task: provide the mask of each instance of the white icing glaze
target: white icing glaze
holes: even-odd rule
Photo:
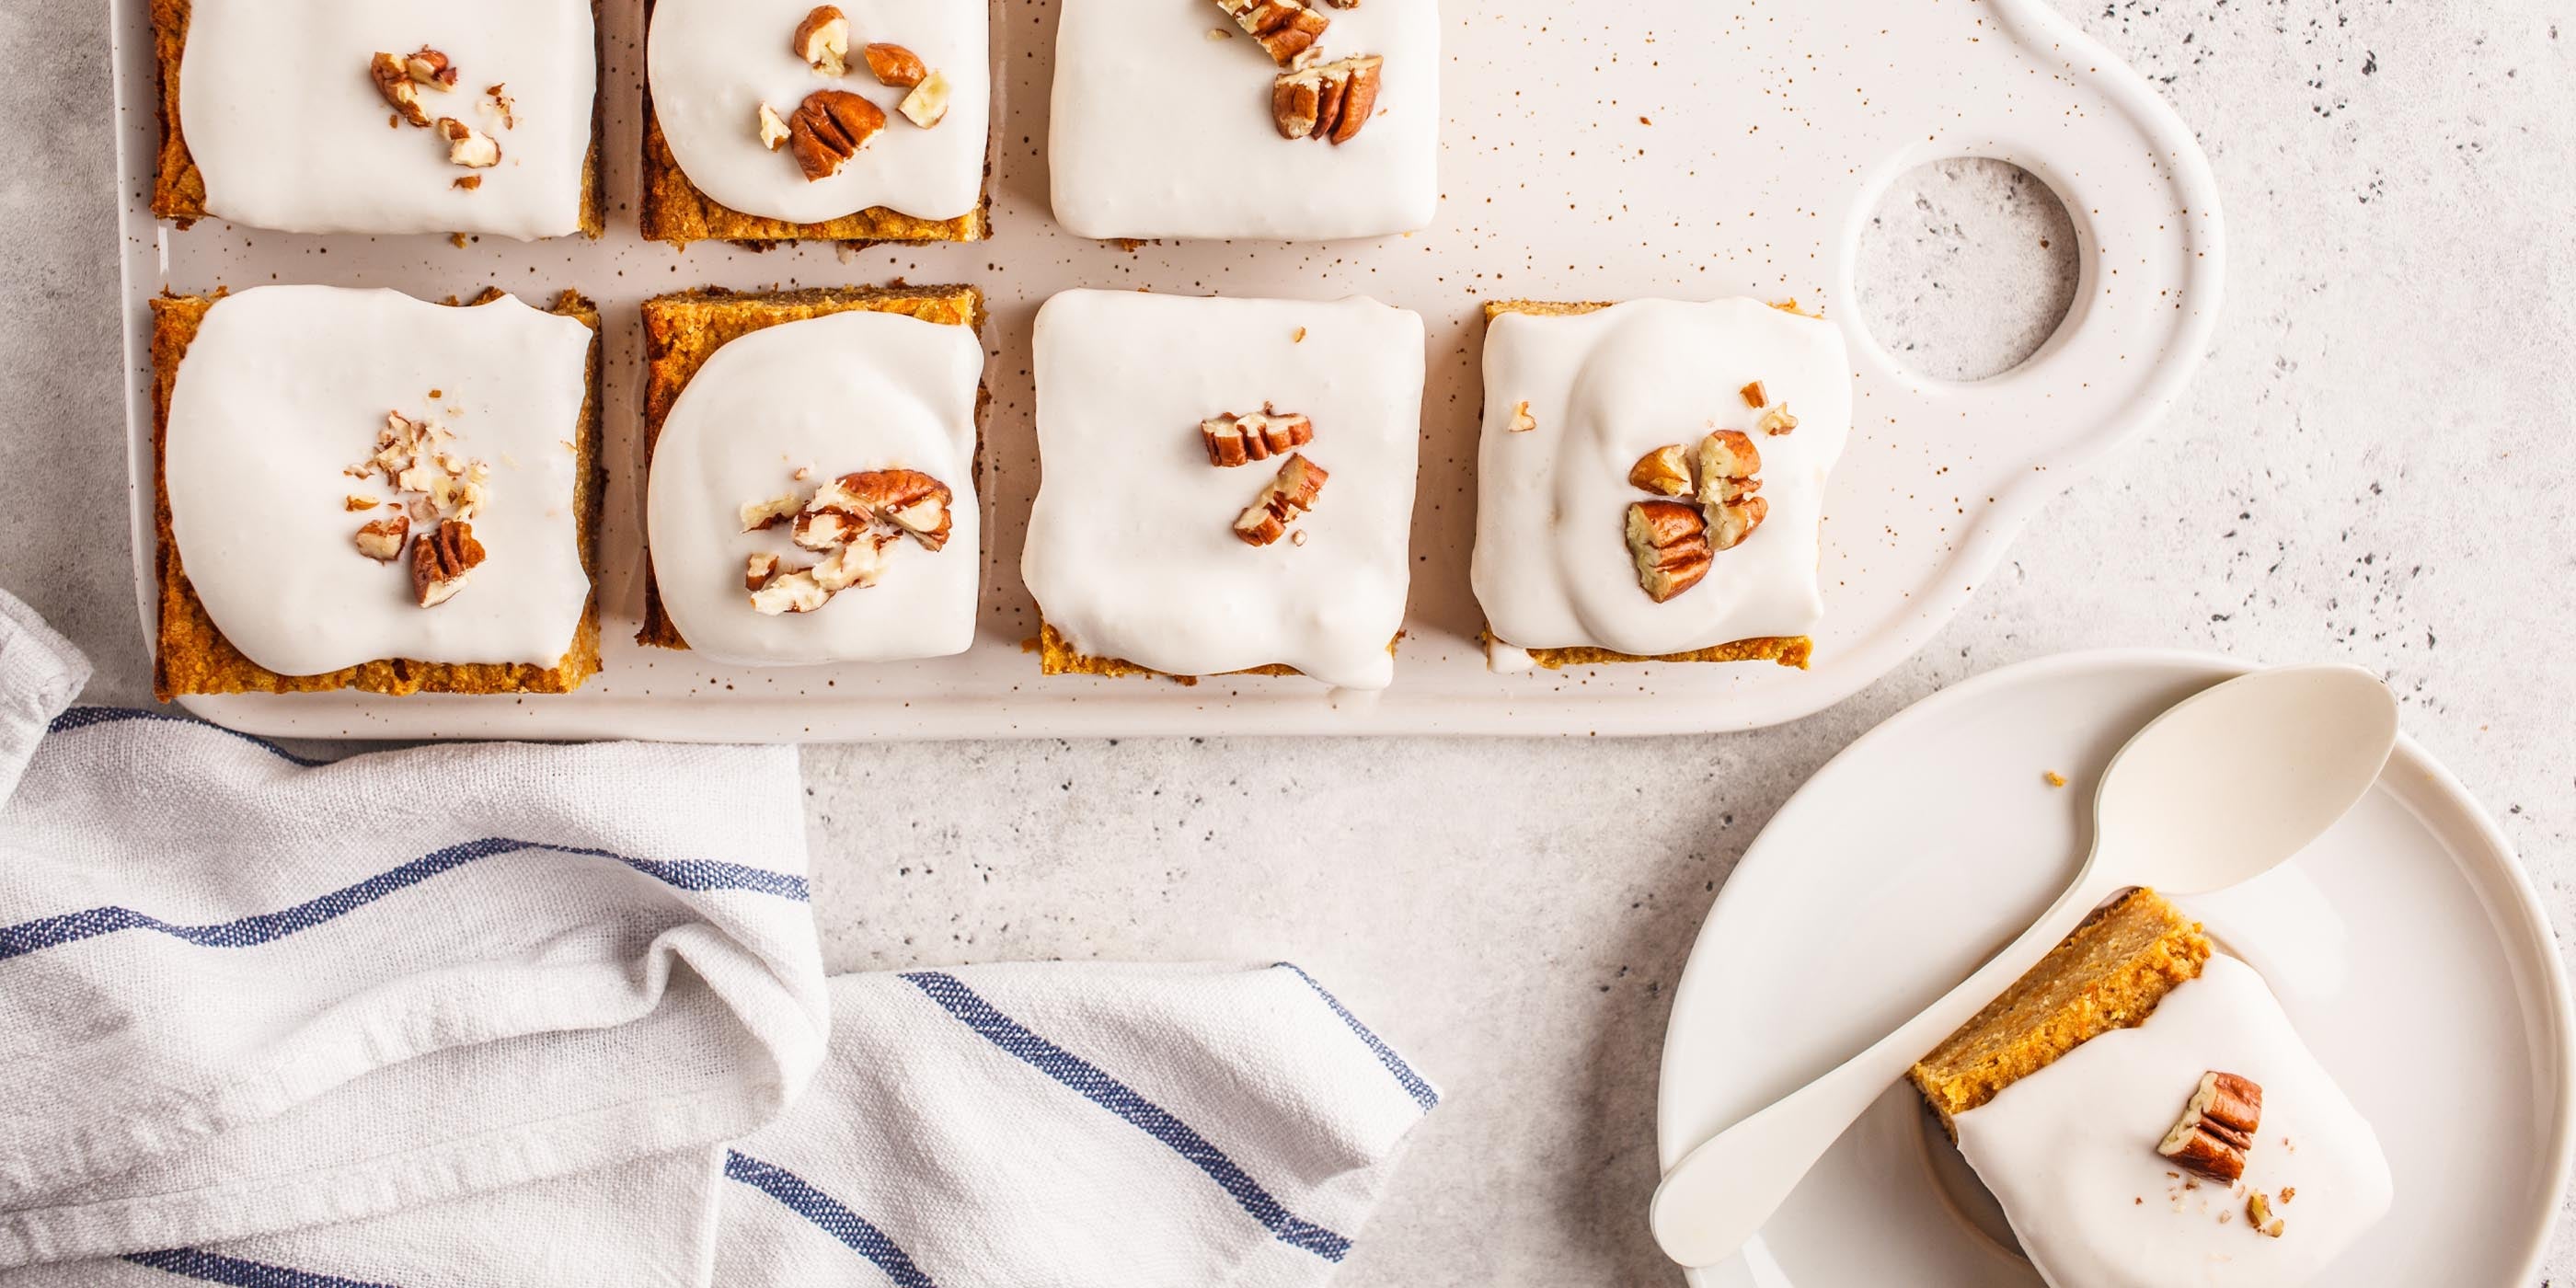
[[[1379,110],[1358,137],[1343,145],[1280,138],[1270,109],[1276,64],[1210,0],[1066,0],[1061,6],[1049,139],[1053,207],[1058,221],[1078,235],[1095,238],[1246,238],[1312,240],[1380,236],[1428,227],[1438,206],[1439,14],[1435,0],[1369,0],[1357,9],[1322,8],[1332,21],[1320,44],[1325,59],[1374,54],[1385,57]],[[1231,39],[1210,39],[1211,29],[1232,32]]]
[[[878,312],[847,312],[767,328],[726,343],[697,371],[663,425],[649,476],[647,518],[655,581],[665,609],[693,650],[714,660],[745,665],[789,665],[936,657],[964,652],[973,641],[981,558],[980,511],[974,477],[975,407],[984,354],[973,329]],[[744,578],[747,555],[774,552],[791,568],[812,564],[817,556],[795,547],[786,527],[742,533],[740,507],[793,492],[808,496],[820,483],[847,473],[891,468],[919,469],[951,487],[953,529],[944,549],[934,553],[907,539],[890,547],[891,568],[876,586],[843,591],[814,613],[765,616],[751,608]],[[804,467],[814,474],[800,483],[791,476]]]
[[[1745,298],[1710,302],[1638,301],[1579,316],[1504,315],[1491,322],[1484,351],[1485,417],[1479,461],[1479,514],[1471,580],[1496,638],[1525,649],[1598,647],[1643,657],[1685,652],[1741,639],[1808,634],[1823,616],[1817,564],[1827,479],[1850,436],[1853,377],[1838,328]],[[1626,481],[1639,458],[1668,443],[1690,447],[1718,428],[1747,432],[1760,450],[1768,519],[1743,545],[1720,553],[1700,585],[1660,605],[1642,591],[1623,535],[1626,507],[1651,497]],[[1800,419],[1786,435],[1764,435],[1740,391],[1755,380]],[[1536,429],[1514,433],[1509,426],[1525,400]]]
[[[1038,313],[1034,341],[1042,482],[1032,511],[1022,572],[1046,619],[1088,655],[1121,658],[1171,674],[1205,675],[1283,662],[1328,685],[1381,690],[1394,678],[1388,646],[1401,626],[1409,583],[1408,545],[1417,463],[1425,335],[1419,316],[1360,297],[1332,303],[1182,297],[1107,291],[1073,291],[1055,296]],[[1278,459],[1219,469],[1208,461],[1198,425],[1213,414],[1257,412],[1265,402],[1312,417],[1315,440],[1300,451],[1329,475],[1316,507],[1299,522],[1305,544],[1245,545],[1231,526],[1277,472]]]
[[[591,5],[582,0],[194,0],[181,70],[179,116],[189,148],[206,181],[208,210],[220,218],[255,227],[310,233],[475,233],[532,239],[580,232],[585,160],[590,147],[598,61]],[[504,157],[497,166],[471,171],[449,163],[447,145],[432,128],[388,127],[391,110],[367,74],[375,52],[406,54],[425,46],[447,53],[461,74],[455,91],[422,93],[425,111],[459,120],[497,139]],[[482,90],[503,83],[515,103],[516,127],[503,128]],[[483,181],[476,191],[457,190],[453,181],[472,173]]]
[[[2201,978],[2172,990],[2142,1027],[2104,1034],[1956,1120],[1959,1148],[2000,1202],[2033,1265],[2056,1288],[2291,1288],[2314,1279],[2391,1208],[2392,1176],[2374,1132],[2299,1037],[2255,970],[2224,956],[2212,958]],[[2191,1190],[2167,1175],[2177,1169],[2155,1152],[2207,1070],[2239,1073],[2263,1087],[2263,1113],[2244,1179],[2235,1189],[2204,1180]],[[2285,1235],[2275,1240],[2248,1229],[2244,1207],[2252,1190],[2271,1195]],[[2296,1189],[2294,1202],[2277,1202],[2284,1187]]]
[[[171,400],[166,472],[173,531],[189,579],[219,630],[254,663],[283,675],[309,675],[396,657],[436,662],[558,664],[574,639],[592,583],[581,566],[574,486],[591,329],[508,298],[466,309],[425,303],[390,291],[280,285],[249,290],[214,304],[182,362]],[[456,597],[430,610],[415,605],[407,560],[385,566],[358,554],[351,541],[359,525],[388,511],[347,512],[346,496],[392,497],[382,480],[361,481],[343,472],[371,455],[389,410],[435,420],[456,435],[455,452],[490,465],[489,499],[472,525],[488,556]]]
[[[684,173],[715,201],[742,213],[800,223],[819,223],[881,205],[920,219],[943,220],[968,215],[982,200],[991,96],[987,5],[953,0],[837,0],[851,27],[850,75],[827,80],[791,52],[791,38],[813,0],[656,0],[648,42],[648,73],[655,114]],[[785,118],[812,92],[835,87],[865,96],[888,113],[886,128],[831,178],[809,183],[787,151],[767,151],[757,137],[758,106],[765,101]],[[906,91],[880,85],[866,68],[860,51],[868,43],[902,44],[952,83],[950,111],[935,128],[921,129],[896,111]]]

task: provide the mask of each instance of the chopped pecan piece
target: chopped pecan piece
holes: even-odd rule
[[[453,118],[441,118],[435,123],[440,135],[449,142],[451,164],[479,169],[497,165],[502,158],[502,151],[496,140]]]
[[[747,556],[746,573],[746,589],[754,591],[760,590],[777,571],[781,560],[775,553],[762,552]]]
[[[810,571],[814,580],[825,592],[836,593],[846,589],[874,586],[888,566],[887,547],[897,538],[884,534],[873,534],[845,544],[828,555]]]
[[[387,52],[377,52],[370,61],[369,73],[380,93],[406,123],[425,128],[433,122],[422,105],[418,82],[412,80],[403,57]]]
[[[740,508],[739,516],[743,533],[763,530],[795,516],[804,508],[804,501],[795,495],[783,495],[766,501],[747,503]]]
[[[1710,434],[1697,446],[1696,461],[1700,478],[1698,498],[1703,505],[1714,506],[1733,503],[1760,491],[1762,462],[1758,448],[1748,434],[1729,430]]]
[[[847,91],[822,89],[807,97],[790,119],[789,149],[809,182],[832,177],[883,129],[886,122],[884,112],[865,97]]]
[[[1331,19],[1311,9],[1303,0],[1216,0],[1217,5],[1232,17],[1242,29],[1254,38],[1281,68],[1298,66],[1328,28]]]
[[[413,82],[444,92],[452,91],[458,83],[459,73],[448,57],[442,52],[425,46],[403,60],[404,71]]]
[[[2180,1119],[2158,1147],[2158,1153],[2185,1168],[2216,1181],[2231,1184],[2241,1179],[2262,1113],[2261,1086],[2233,1073],[2206,1071]]]
[[[401,556],[411,523],[406,515],[398,511],[390,517],[372,521],[359,528],[354,539],[356,547],[360,553],[381,563],[389,563]]]
[[[1667,602],[1694,587],[1706,576],[1712,562],[1706,522],[1697,508],[1677,501],[1659,500],[1631,503],[1626,513],[1626,540],[1637,569],[1641,588],[1657,603]]]
[[[1641,490],[1669,497],[1683,495],[1691,491],[1693,485],[1684,448],[1677,443],[1656,449],[1641,458],[1632,468],[1628,476],[1629,484]]]
[[[900,101],[898,111],[919,128],[932,129],[943,121],[949,109],[951,84],[942,72],[932,71]]]
[[[865,46],[864,57],[871,73],[881,84],[891,87],[910,89],[922,84],[929,75],[929,71],[916,54],[905,46],[887,43],[878,43]]]
[[[1372,55],[1325,63],[1280,74],[1274,81],[1273,114],[1279,133],[1286,139],[1326,138],[1337,146],[1357,137],[1375,111],[1382,84],[1383,57]]]
[[[849,49],[849,24],[841,10],[832,5],[821,5],[811,10],[794,31],[791,42],[794,54],[809,64],[818,74],[837,78],[847,74],[847,56]]]
[[[412,570],[416,602],[425,609],[445,602],[463,588],[468,574],[485,560],[485,549],[474,537],[469,523],[448,519],[413,543]]]
[[[763,615],[810,612],[825,606],[832,594],[820,585],[810,570],[798,570],[777,575],[751,594],[751,605]]]
[[[771,151],[776,151],[787,143],[790,137],[790,130],[786,121],[766,101],[758,104],[757,127],[758,137],[763,146]]]
[[[1273,544],[1287,534],[1288,526],[1313,507],[1329,475],[1299,453],[1287,458],[1254,505],[1246,509],[1234,524],[1237,536],[1248,544],[1261,547]]]
[[[1768,500],[1759,496],[1748,496],[1739,501],[1710,506],[1707,510],[1710,547],[1716,551],[1730,550],[1742,545],[1767,518]]]
[[[1303,415],[1267,412],[1240,416],[1225,413],[1202,422],[1202,435],[1211,463],[1219,467],[1234,467],[1288,453],[1313,441],[1314,433],[1311,420]]]

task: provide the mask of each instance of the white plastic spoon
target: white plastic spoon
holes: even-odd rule
[[[2250,880],[2294,856],[2350,810],[2374,784],[2395,745],[2396,699],[2374,675],[2352,666],[2316,666],[2259,671],[2213,687],[2179,704],[2146,726],[2123,747],[2104,774],[2096,797],[2094,850],[2069,890],[2022,936],[1915,1018],[1829,1073],[1703,1143],[1665,1175],[1653,1200],[1650,1223],[1663,1252],[1686,1267],[1709,1266],[1736,1252],[1760,1229],[1829,1147],[1913,1064],[2003,992],[2111,896],[2138,885],[2177,895],[2210,892]]]

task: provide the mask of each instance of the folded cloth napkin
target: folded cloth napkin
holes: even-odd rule
[[[0,591],[0,1288],[113,1288],[207,1282],[254,1288],[556,1288],[571,1285],[761,1288],[839,1284],[1301,1288],[1329,1278],[1436,1092],[1318,985],[1293,967],[990,966],[824,980],[807,893],[800,779],[793,750],[610,745],[433,747],[319,763],[223,729],[158,713],[66,707],[88,672],[78,653]]]

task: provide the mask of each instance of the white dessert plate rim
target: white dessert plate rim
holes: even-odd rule
[[[1777,896],[1834,882],[1837,896],[1868,902],[1831,851],[1891,870],[1898,865],[1829,834],[1822,820],[1876,810],[1903,813],[1902,791],[1884,781],[1882,757],[1942,748],[1969,717],[2043,686],[2081,684],[2105,700],[2074,718],[2108,748],[2128,736],[2116,705],[2162,686],[2185,692],[2259,668],[2250,660],[2190,650],[2143,648],[2070,652],[2000,668],[1934,693],[1866,732],[1815,773],[1753,841],[1715,900],[1677,983],[1658,1080],[1658,1155],[1665,1169],[1734,1115],[1711,1102],[1740,1102],[1746,1113],[1830,1065],[1837,1056],[1746,1041],[1765,993],[1798,987],[1793,977],[1833,964],[1798,951],[1820,927],[1812,906],[1784,912]],[[2522,987],[2521,1034],[2535,1062],[2531,1160],[2543,1169],[2545,1194],[2525,1195],[2531,1221],[2477,1235],[2518,1269],[2498,1284],[2535,1282],[2576,1155],[2576,1015],[2546,913],[2509,840],[2463,784],[2410,737],[2403,736],[2373,797],[2385,796],[2452,841],[2444,846],[2493,922],[2494,950]],[[2039,1280],[1998,1236],[1991,1212],[1982,1222],[1954,1192],[1968,1172],[1955,1158],[1891,1167],[1892,1153],[1913,1152],[1915,1097],[1892,1091],[1836,1150],[1869,1155],[1868,1164],[1835,1168],[1833,1154],[1808,1183],[1883,1242],[1930,1241],[1917,1223],[1922,1211],[1941,1211],[1969,1258],[2005,1258],[2027,1283]],[[1694,1288],[1842,1288],[1861,1280],[1802,1268],[1771,1247],[1771,1228],[1742,1257],[1687,1275]],[[1899,1187],[1922,1194],[1947,1184],[1953,1193],[1908,1202],[1912,1212],[1872,1224],[1865,1208]],[[1920,976],[1925,1001],[1976,964],[1973,954]],[[1869,966],[1902,974],[1917,968],[1901,945]],[[2041,766],[2014,763],[1993,781],[2038,780]],[[1826,1052],[1866,1041],[1829,1033],[1814,1039]],[[1819,1014],[1806,1028],[1848,1026],[1854,1017]],[[1995,799],[1964,808],[2021,809],[1999,788]],[[2375,1122],[2397,1155],[2393,1137],[2416,1127]],[[2211,916],[2212,932],[2230,949],[2224,927]],[[2034,747],[2051,745],[2033,726]],[[2067,791],[2089,792],[2081,777]]]

